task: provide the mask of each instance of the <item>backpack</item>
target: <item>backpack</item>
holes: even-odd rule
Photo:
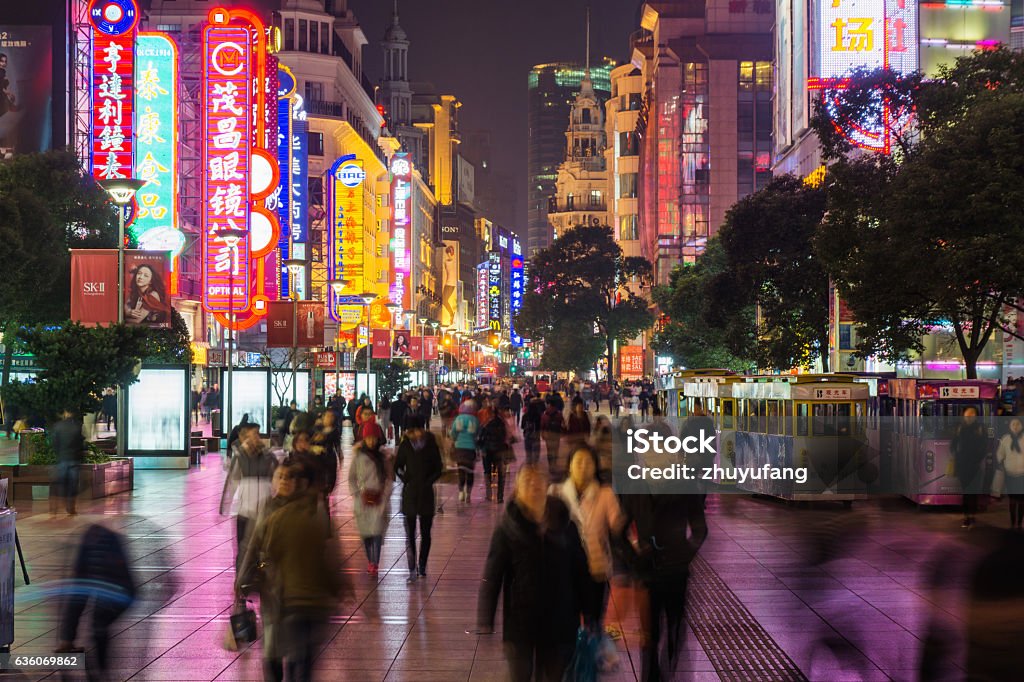
[[[494,416],[483,428],[478,435],[477,440],[477,445],[482,449],[489,452],[497,452],[503,450],[507,445],[506,441],[507,431],[504,421],[500,416]]]

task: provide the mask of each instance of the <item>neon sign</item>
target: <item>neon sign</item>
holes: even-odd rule
[[[89,16],[93,29],[92,52],[92,135],[91,148],[92,176],[98,179],[132,178],[134,156],[133,152],[134,68],[134,41],[139,12],[134,0],[92,0],[89,9]]]
[[[892,110],[884,103],[880,122],[840,121],[835,91],[847,88],[849,72],[858,68],[887,68],[904,75],[917,70],[918,51],[917,0],[819,0],[818,30],[819,68],[818,76],[809,80],[808,89],[824,91],[825,103],[838,129],[855,145],[864,149],[886,153],[890,153],[892,133],[906,126],[911,113]]]
[[[485,261],[477,266],[476,329],[484,329],[488,327],[488,284],[489,280],[488,275],[488,262]]]
[[[512,238],[512,254],[510,266],[510,306],[511,310],[510,339],[514,347],[522,347],[523,339],[514,329],[514,318],[520,311],[522,307],[522,299],[524,283],[524,265],[522,254],[521,244],[518,239]]]
[[[247,28],[223,25],[208,25],[203,32],[204,73],[203,92],[205,105],[203,118],[205,171],[204,176],[204,255],[205,269],[204,304],[210,312],[245,312],[250,306],[250,219],[248,180],[252,142],[251,115],[252,108],[251,73],[252,49],[250,32]],[[220,237],[220,230],[237,229],[245,232],[238,240]]]
[[[409,249],[412,205],[411,198],[411,181],[412,167],[405,152],[398,152],[393,158],[390,169],[393,176],[392,185],[392,209],[391,275],[389,297],[390,301],[408,309],[411,305],[408,279],[411,273],[411,258]]]
[[[502,328],[502,319],[501,254],[497,251],[493,251],[488,254],[488,287],[487,292],[489,329],[499,332]]]
[[[366,177],[361,162],[352,155],[346,155],[336,160],[329,170],[327,183],[329,224],[328,247],[328,277],[344,281],[342,300],[331,290],[329,294],[330,303],[328,307],[332,318],[339,322],[343,331],[355,328],[362,319],[362,306],[344,302],[363,290],[362,282],[365,270],[364,227],[364,211],[362,182],[354,183],[352,179],[359,176]]]
[[[137,193],[139,208],[132,230],[142,246],[150,242],[164,244],[184,244],[184,236],[177,230],[177,81],[177,46],[167,34],[140,32],[136,41],[135,93],[137,104],[135,111],[136,173],[139,179],[147,181],[147,185]],[[181,252],[179,245],[174,254]]]
[[[285,65],[278,65],[277,111],[277,160],[280,170],[280,181],[272,196],[271,207],[275,208],[281,227],[278,250],[282,261],[291,257],[290,249],[291,221],[291,146],[289,142],[291,138],[292,105],[291,100],[296,88],[296,82],[292,73]],[[280,267],[278,273],[280,297],[287,298],[290,294],[290,279],[286,269]]]
[[[308,125],[305,112],[302,107],[302,99],[296,95],[292,100],[291,149],[291,234],[293,243],[306,243],[308,236]]]

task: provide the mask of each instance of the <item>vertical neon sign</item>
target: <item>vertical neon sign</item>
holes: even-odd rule
[[[291,131],[291,226],[293,243],[306,243],[308,239],[308,125],[305,112],[302,107],[302,99],[296,96],[293,100]]]
[[[92,0],[89,9],[89,16],[93,29],[92,64],[92,176],[98,179],[132,178],[133,168],[134,51],[134,41],[139,12],[135,0]]]
[[[512,237],[510,272],[510,306],[511,310],[510,339],[514,347],[521,347],[524,339],[514,330],[514,321],[522,306],[522,299],[524,280],[524,266],[521,243],[518,238]]]
[[[412,167],[405,152],[400,152],[395,154],[391,163],[392,183],[392,210],[391,274],[389,300],[407,309],[411,307],[410,289],[408,280],[411,273],[410,239],[412,206],[411,197],[411,183]]]
[[[177,46],[167,34],[140,32],[136,42],[135,94],[137,102],[135,113],[136,175],[148,183],[137,195],[139,207],[132,229],[143,249],[168,250],[178,254],[184,244],[184,235],[178,230],[177,211],[177,139]]]
[[[477,265],[476,310],[476,329],[481,330],[488,327],[488,263],[486,261]]]
[[[203,34],[204,76],[203,80],[204,184],[204,258],[205,272],[203,301],[207,311],[228,313],[233,302],[235,312],[245,312],[250,306],[250,222],[248,176],[252,137],[252,96],[251,79],[252,45],[249,28],[212,24],[205,27]],[[246,234],[236,241],[221,238],[219,230],[240,229]]]
[[[291,192],[291,135],[292,107],[291,100],[296,88],[296,82],[292,73],[285,65],[278,66],[277,115],[277,160],[280,170],[280,182],[275,190],[276,210],[281,227],[278,250],[282,262],[291,257],[290,248],[291,222],[290,196]],[[290,295],[289,276],[285,268],[279,268],[278,273],[280,297],[285,299]]]
[[[365,272],[363,184],[366,174],[360,161],[352,154],[338,158],[332,165],[327,176],[328,236],[328,275],[331,279],[344,280],[342,295],[356,295],[364,289],[362,282]],[[329,310],[332,318],[340,322],[343,330],[352,329],[361,321],[362,306],[346,304],[339,300],[332,290],[329,294]]]
[[[487,292],[488,306],[488,322],[491,330],[499,332],[502,328],[502,308],[501,255],[499,251],[491,251],[488,255],[488,288]]]

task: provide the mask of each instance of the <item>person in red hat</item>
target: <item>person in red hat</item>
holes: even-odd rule
[[[372,575],[377,575],[383,538],[387,529],[390,516],[390,500],[392,488],[392,478],[385,453],[381,449],[384,442],[384,435],[376,420],[363,422],[362,438],[353,448],[354,456],[349,472],[349,489],[353,499],[354,514],[359,533],[363,541],[368,563],[368,572]]]

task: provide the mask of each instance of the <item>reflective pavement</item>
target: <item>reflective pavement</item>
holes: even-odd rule
[[[746,496],[714,495],[708,498],[709,537],[691,576],[690,630],[677,679],[698,680],[916,680],[928,622],[946,623],[955,633],[962,622],[963,599],[956,587],[984,543],[985,529],[961,531],[957,514],[946,511],[918,511],[909,503],[895,499],[857,503],[851,512],[836,504],[804,508]],[[141,597],[114,626],[113,673],[118,680],[261,680],[259,643],[235,653],[221,647],[230,614],[234,551],[234,520],[217,513],[223,478],[220,455],[209,454],[202,465],[186,471],[137,471],[135,492],[79,504],[79,517],[50,519],[46,501],[18,502],[18,528],[33,585],[16,578],[15,653],[50,653],[55,645],[56,612],[46,590],[64,575],[78,535],[86,525],[99,520],[124,533]],[[506,678],[500,635],[476,636],[465,633],[474,626],[477,589],[491,532],[502,510],[484,500],[480,470],[472,505],[459,506],[455,484],[442,486],[446,513],[435,518],[428,578],[407,586],[402,521],[396,515],[385,538],[379,580],[368,575],[342,474],[332,507],[357,597],[331,622],[330,638],[317,663],[321,680],[500,680]],[[620,584],[613,589],[607,622],[618,633],[619,670],[601,675],[602,680],[636,680],[639,673],[639,630],[632,590]],[[980,515],[982,526],[1008,526],[1002,506]],[[946,671],[954,672],[963,654],[955,647],[947,647]],[[928,582],[938,560],[946,579],[938,590]],[[0,462],[10,458],[10,448],[0,447]]]

